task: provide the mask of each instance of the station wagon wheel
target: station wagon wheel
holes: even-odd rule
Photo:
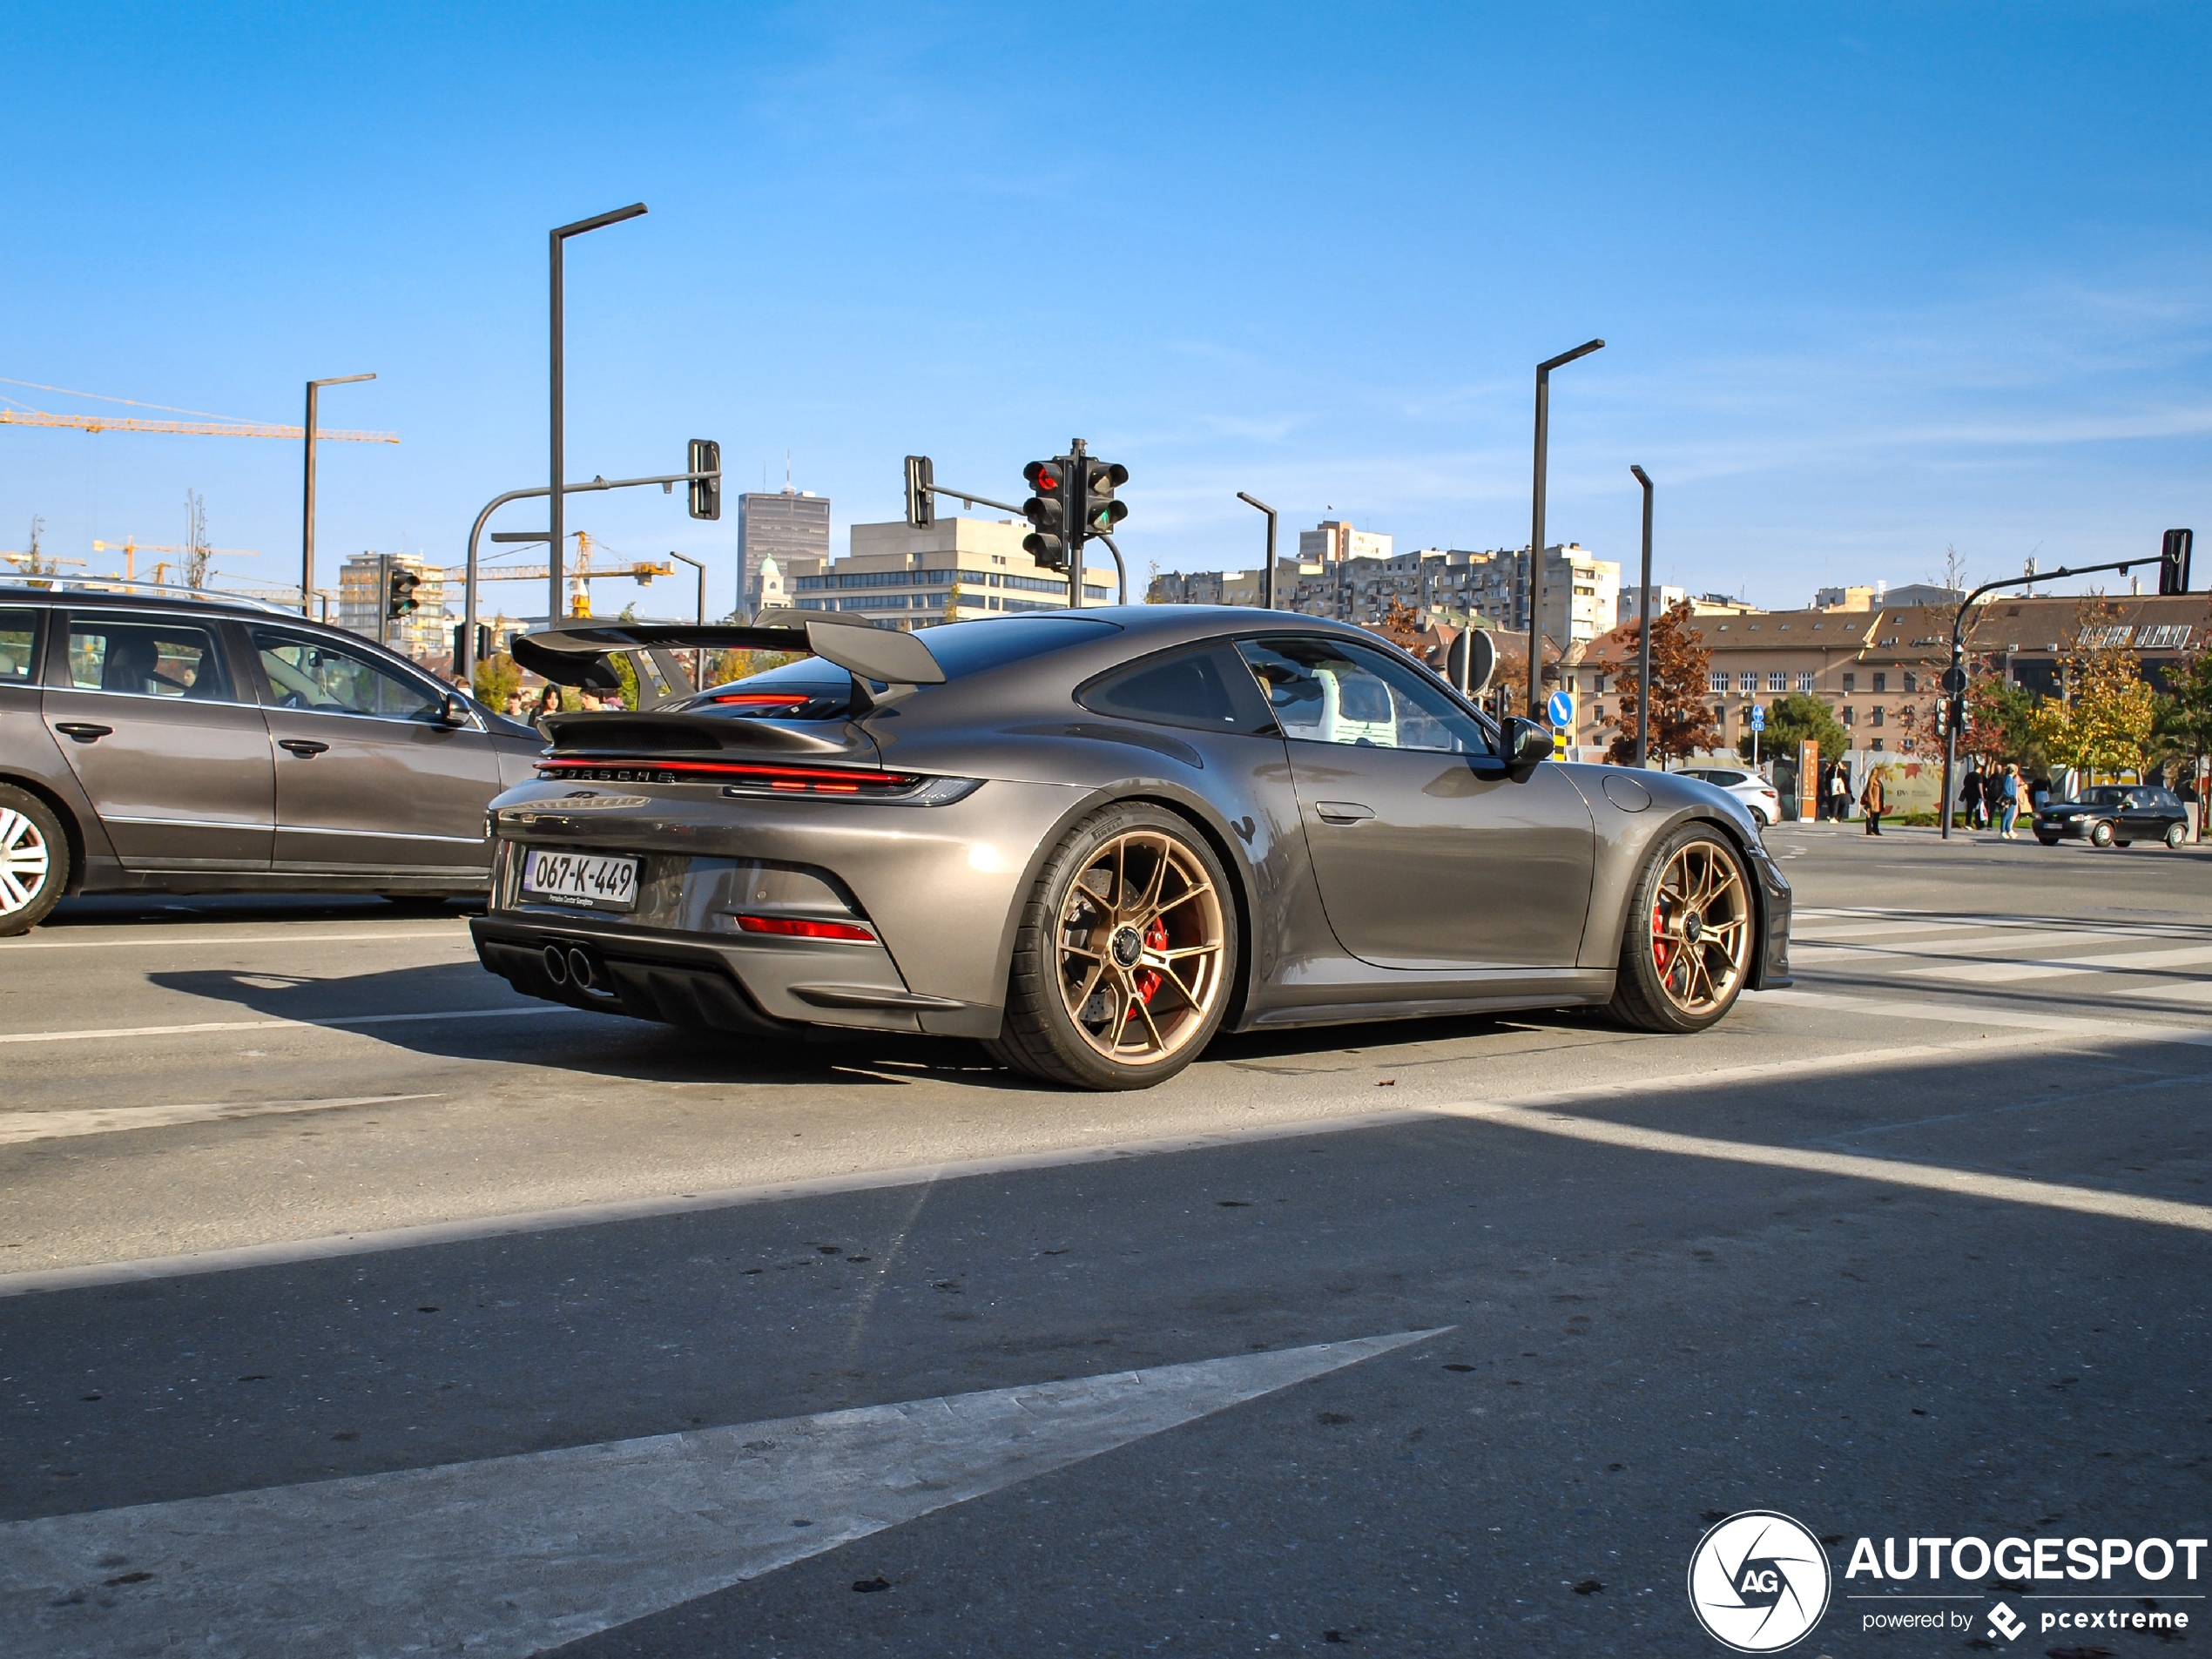
[[[993,1048],[1001,1060],[1035,1076],[1084,1087],[1114,1089],[1149,1086],[1177,1073],[1203,1049],[1220,1026],[1236,964],[1235,909],[1218,858],[1190,824],[1162,809],[1136,806],[1109,808],[1073,832],[1051,859],[1026,910],[1016,946],[1004,1031]]]
[[[44,920],[61,897],[69,876],[70,859],[67,840],[54,813],[40,799],[13,787],[0,786],[0,936],[23,934]]]
[[[1744,858],[1721,832],[1692,825],[1664,840],[1650,856],[1635,886],[1624,932],[1612,1011],[1625,1022],[1649,1031],[1684,1032],[1705,1028],[1724,1015],[1750,977],[1757,916]]]

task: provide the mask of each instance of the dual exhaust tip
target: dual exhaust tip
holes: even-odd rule
[[[556,987],[571,986],[580,990],[606,993],[610,988],[605,973],[582,948],[549,945],[544,948],[542,959],[546,974]]]

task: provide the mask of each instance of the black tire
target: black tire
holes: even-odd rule
[[[2101,848],[2113,845],[2114,839],[2112,825],[2108,821],[2100,820],[2091,824],[2087,837],[2092,845]]]
[[[985,1047],[1004,1065],[1046,1082],[1099,1091],[1146,1089],[1177,1076],[1217,1035],[1238,978],[1240,946],[1234,900],[1226,873],[1209,842],[1189,821],[1163,808],[1131,802],[1104,808],[1073,828],[1049,858],[1024,905],[1017,930],[1001,1033]],[[1181,995],[1176,998],[1154,1003],[1170,983]]]
[[[40,798],[10,786],[0,786],[0,937],[28,933],[51,913],[66,889],[71,871],[69,840],[55,812]]]
[[[2187,826],[2180,822],[2169,826],[2163,838],[2164,846],[2172,850],[2179,850],[2187,843]]]
[[[1757,935],[1757,914],[1748,861],[1725,833],[1712,826],[1691,823],[1670,833],[1654,848],[1636,879],[1624,926],[1611,1015],[1631,1028],[1662,1034],[1683,1034],[1708,1028],[1726,1015],[1750,975],[1760,942]],[[1732,891],[1735,900],[1723,927],[1735,928],[1736,948],[1731,954],[1720,927],[1708,931],[1701,892],[1675,879],[1684,856],[1690,869],[1703,863],[1732,876],[1732,889],[1702,891],[1716,900]],[[1726,984],[1712,985],[1713,966],[1726,958]],[[1700,976],[1712,997],[1696,996]]]

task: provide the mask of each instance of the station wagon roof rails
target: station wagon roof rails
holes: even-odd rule
[[[242,606],[289,617],[300,614],[295,608],[276,604],[255,597],[214,589],[199,589],[128,578],[46,575],[0,575],[0,587],[51,592],[118,593],[125,595],[175,598]]]

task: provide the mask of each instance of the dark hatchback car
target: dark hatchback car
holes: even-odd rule
[[[2083,790],[2077,799],[2048,802],[2035,816],[2033,832],[2040,843],[2053,846],[2063,839],[2082,839],[2097,846],[2127,846],[2135,840],[2162,841],[2170,848],[2183,846],[2188,835],[2186,806],[2171,791],[2155,786],[2096,786]]]
[[[482,893],[490,878],[485,807],[504,788],[530,777],[543,741],[533,727],[499,716],[395,654],[358,637],[246,601],[60,581],[50,587],[0,586],[0,934],[21,934],[41,920],[65,892],[347,891],[435,897]]]

